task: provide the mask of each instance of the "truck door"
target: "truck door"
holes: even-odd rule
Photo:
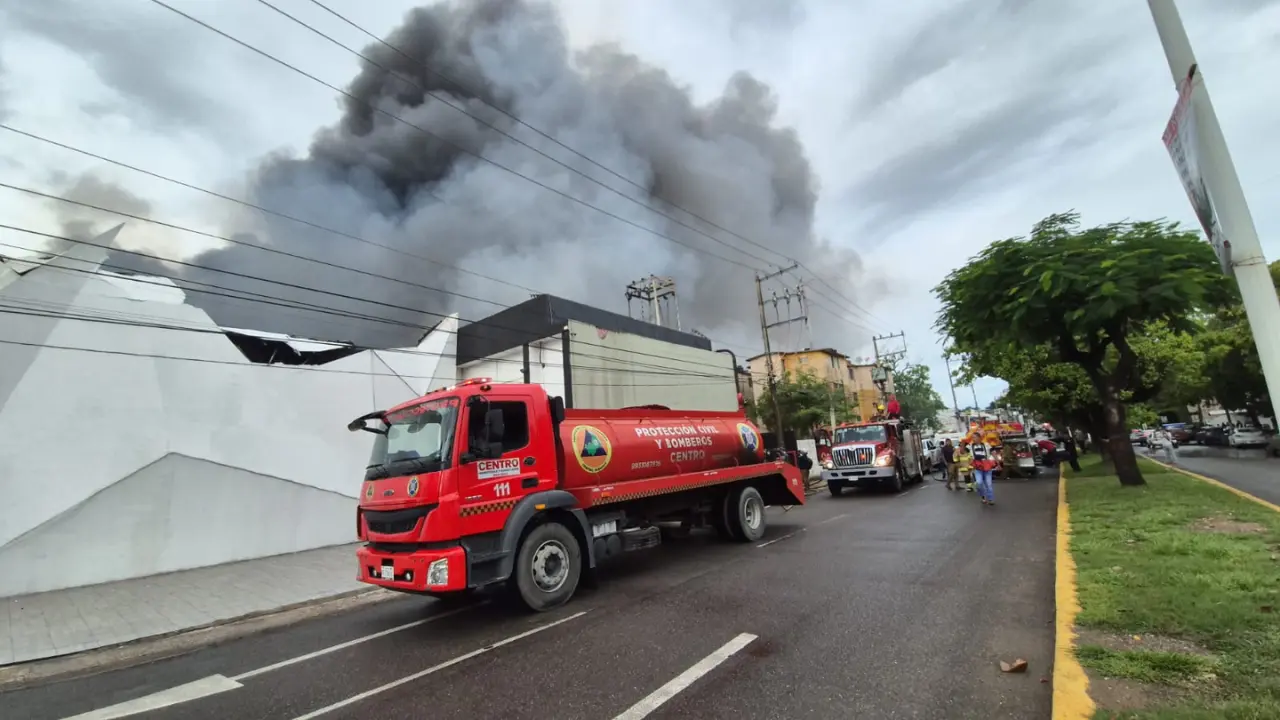
[[[459,465],[458,486],[461,514],[471,533],[501,529],[510,509],[524,496],[555,485],[554,441],[546,411],[535,411],[531,396],[504,394],[499,391],[481,396],[481,401],[468,402],[463,435],[460,439],[463,448],[475,457],[472,461]]]

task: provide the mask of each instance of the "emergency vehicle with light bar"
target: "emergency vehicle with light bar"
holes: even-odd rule
[[[923,480],[925,471],[923,448],[920,433],[901,419],[839,425],[833,432],[830,457],[822,462],[822,477],[832,495],[839,496],[846,487],[885,486],[900,492],[905,485]]]
[[[804,504],[803,471],[778,452],[765,450],[761,432],[740,413],[679,411],[653,406],[615,410],[566,409],[562,398],[549,396],[540,385],[495,383],[480,377],[353,420],[347,428],[376,434],[356,514],[358,581],[394,590],[449,598],[503,583],[530,609],[543,612],[568,602],[584,576],[615,555],[660,545],[665,528],[681,532],[708,524],[725,537],[742,542],[759,541],[766,528],[765,506]]]

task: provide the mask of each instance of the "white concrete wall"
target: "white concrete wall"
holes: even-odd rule
[[[353,541],[355,500],[368,456],[371,436],[345,430],[349,419],[454,382],[455,319],[446,322],[411,352],[367,351],[318,367],[263,366],[250,363],[200,309],[181,303],[181,292],[162,298],[154,292],[130,291],[129,282],[65,270],[94,268],[101,258],[87,251],[32,271],[0,287],[5,304],[89,317],[187,327],[190,331],[0,313],[0,355],[0,597],[110,581]],[[90,348],[96,352],[49,348]]]
[[[729,355],[618,332],[601,332],[592,325],[570,320],[570,355],[575,408],[613,409],[631,406],[657,404],[680,410],[736,411],[738,407],[736,377]]]
[[[542,385],[550,396],[564,396],[562,340],[558,337],[549,337],[530,344],[530,382]],[[496,382],[511,383],[523,383],[523,348],[517,347],[481,360],[471,362],[459,368],[458,379],[463,380],[485,377],[490,378]]]

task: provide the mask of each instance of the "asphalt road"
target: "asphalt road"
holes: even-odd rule
[[[770,511],[769,535],[755,545],[727,544],[699,534],[623,560],[602,573],[601,584],[552,614],[528,615],[497,602],[452,611],[431,600],[407,597],[266,632],[147,665],[0,694],[0,717],[39,720],[65,718],[133,701],[156,704],[188,691],[199,697],[131,717],[159,719],[435,718],[439,719],[778,718],[1049,718],[1053,620],[1055,483],[1051,480],[997,483],[997,507],[983,508],[972,493],[950,493],[933,481],[896,495],[816,496],[803,508]],[[1003,674],[997,663],[1019,657],[1030,661],[1027,674]]]
[[[1190,445],[1178,448],[1178,464],[1186,469],[1215,479],[1275,504],[1280,504],[1280,459],[1268,458],[1263,449],[1236,449]],[[1165,461],[1166,457],[1161,450],[1152,455],[1157,460]]]

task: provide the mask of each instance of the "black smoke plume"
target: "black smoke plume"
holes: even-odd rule
[[[550,4],[528,0],[465,0],[415,8],[385,40],[405,54],[375,42],[362,50],[369,60],[349,86],[339,123],[319,131],[305,157],[269,156],[249,180],[253,202],[379,243],[531,288],[626,313],[625,284],[652,273],[676,278],[683,324],[717,339],[752,343],[759,335],[752,272],[677,245],[579,205],[476,158],[482,156],[619,216],[700,249],[758,267],[764,263],[707,239],[607,190],[503,135],[507,133],[613,188],[775,264],[790,256],[821,272],[847,296],[856,296],[861,273],[858,256],[820,241],[812,231],[817,183],[795,131],[774,126],[777,99],[769,87],[745,73],[733,76],[720,97],[700,105],[669,74],[609,45],[572,53],[559,16]],[[185,272],[188,278],[400,322],[383,324],[192,296],[222,323],[377,346],[413,344],[438,313],[459,312],[464,320],[485,317],[501,308],[450,293],[461,293],[506,305],[523,301],[530,292],[253,212],[228,219],[240,239],[435,289],[439,292],[270,254],[254,247],[230,246],[199,256],[197,264],[326,289],[384,304],[370,304],[243,280],[210,271]],[[815,333],[825,343],[843,345],[851,330],[815,313]],[[625,182],[515,121],[512,115],[640,186]],[[682,207],[769,248],[751,246],[671,207]]]

